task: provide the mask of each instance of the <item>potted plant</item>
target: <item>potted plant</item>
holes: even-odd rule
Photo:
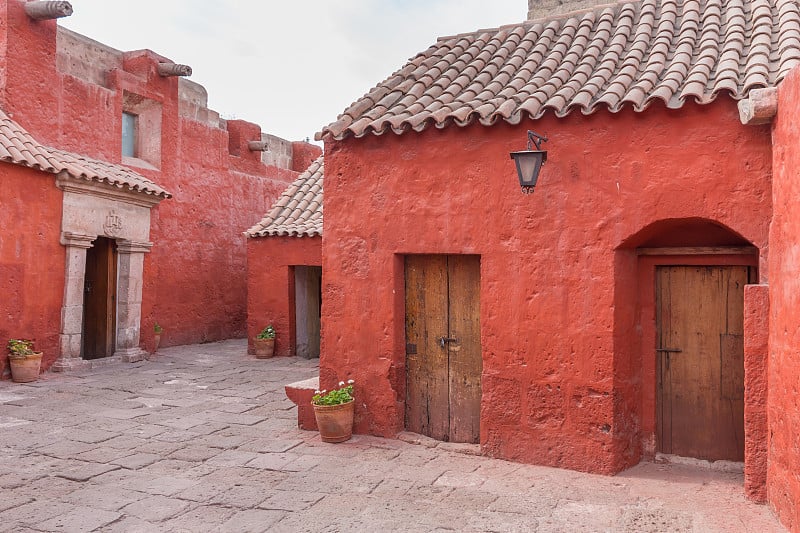
[[[14,382],[23,383],[35,381],[39,375],[41,366],[42,352],[35,352],[33,341],[22,339],[10,339],[7,345],[9,353],[9,360],[11,369],[12,379]]]
[[[276,333],[274,328],[270,323],[254,338],[254,347],[256,358],[269,358],[273,356],[274,352],[274,346]]]
[[[312,398],[312,404],[321,438],[323,442],[336,443],[351,439],[352,434],[354,411],[353,380],[349,380],[346,384],[340,381],[339,388],[329,392],[325,390],[321,391],[317,390]]]
[[[154,323],[154,354],[158,349],[160,344],[161,336],[164,330],[158,323]]]

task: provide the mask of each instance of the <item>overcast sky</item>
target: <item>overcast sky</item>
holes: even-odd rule
[[[310,137],[334,120],[348,105],[403,65],[410,57],[428,48],[439,37],[524,21],[528,9],[526,0],[285,0],[72,0],[74,15],[58,22],[70,29],[123,51],[146,48],[193,68],[192,80],[205,86],[209,94],[209,106],[228,118],[237,118],[261,124],[262,130],[294,141]]]

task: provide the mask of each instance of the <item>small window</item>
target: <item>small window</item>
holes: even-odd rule
[[[137,139],[138,117],[134,114],[123,112],[122,117],[122,155],[128,157],[137,157],[136,144],[137,146]]]

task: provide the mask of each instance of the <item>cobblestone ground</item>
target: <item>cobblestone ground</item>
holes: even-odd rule
[[[743,496],[741,475],[671,465],[642,464],[613,478],[506,462],[463,453],[475,448],[410,442],[359,436],[344,444],[323,444],[316,433],[296,430],[296,410],[284,395],[283,385],[316,375],[315,362],[292,358],[257,360],[245,355],[243,340],[165,349],[149,362],[116,365],[74,374],[47,374],[31,385],[0,382],[0,531],[202,532],[207,531],[503,531],[760,532],[783,531],[767,507],[748,503]]]

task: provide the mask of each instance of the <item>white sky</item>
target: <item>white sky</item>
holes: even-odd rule
[[[406,60],[429,47],[439,37],[519,22],[526,20],[527,0],[271,0],[71,0],[75,14],[59,21],[60,25],[123,51],[145,48],[193,68],[192,80],[205,86],[209,94],[209,106],[227,118],[236,118],[258,123],[264,132],[297,141],[310,137],[337,117],[348,105],[405,64]]]

